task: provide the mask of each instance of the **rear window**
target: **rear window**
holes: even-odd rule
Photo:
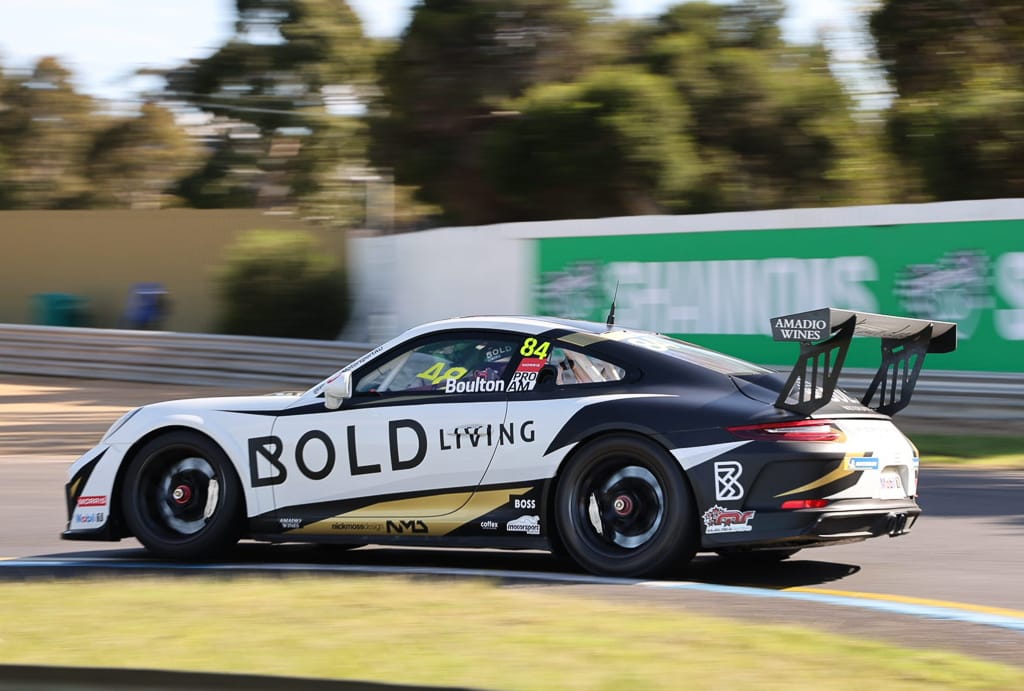
[[[606,333],[604,337],[653,351],[724,374],[737,376],[770,373],[772,371],[747,361],[660,334],[622,330]]]

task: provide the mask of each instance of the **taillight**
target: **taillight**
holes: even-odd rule
[[[808,499],[804,500],[788,500],[783,502],[780,508],[784,510],[813,509],[823,508],[829,504],[829,500],[821,499]]]
[[[787,422],[737,426],[727,428],[730,433],[742,438],[763,441],[792,441],[841,442],[845,441],[845,435],[831,420],[820,420],[807,419]]]

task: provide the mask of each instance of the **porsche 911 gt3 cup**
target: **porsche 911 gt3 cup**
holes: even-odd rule
[[[478,317],[447,320],[419,326],[380,346],[303,393],[161,402],[129,411],[69,470],[67,539],[117,540],[134,535],[153,554],[172,559],[215,559],[242,537],[262,541],[545,549],[565,554],[595,574],[650,577],[675,569],[703,550],[741,558],[783,559],[800,549],[907,532],[917,518],[918,452],[889,417],[908,403],[926,354],[948,352],[956,348],[956,325],[826,308],[771,320],[775,339],[800,343],[797,363],[787,375],[662,335],[600,324],[541,317]],[[871,385],[859,400],[838,389],[839,374],[854,335],[882,338],[882,362]]]

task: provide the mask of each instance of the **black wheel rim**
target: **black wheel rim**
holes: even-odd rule
[[[630,459],[608,459],[597,464],[582,476],[574,504],[575,522],[580,536],[593,547],[607,554],[629,554],[644,547],[654,538],[665,519],[666,506],[664,487],[651,470]]]
[[[148,459],[140,476],[136,492],[140,516],[151,529],[165,539],[187,540],[202,531],[214,516],[221,501],[222,482],[213,465],[203,456],[196,454],[194,449],[164,449]]]

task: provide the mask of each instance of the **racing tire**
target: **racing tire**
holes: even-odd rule
[[[651,577],[664,574],[689,562],[695,555],[699,541],[695,503],[689,483],[675,459],[658,444],[638,436],[618,435],[598,439],[581,448],[570,460],[557,485],[554,511],[558,533],[567,553],[583,568],[598,575],[621,577]]]
[[[195,432],[175,431],[156,437],[142,446],[129,463],[122,492],[125,522],[134,536],[153,554],[166,558],[188,560],[211,558],[236,543],[242,534],[244,507],[240,482],[226,454],[208,438]]]

